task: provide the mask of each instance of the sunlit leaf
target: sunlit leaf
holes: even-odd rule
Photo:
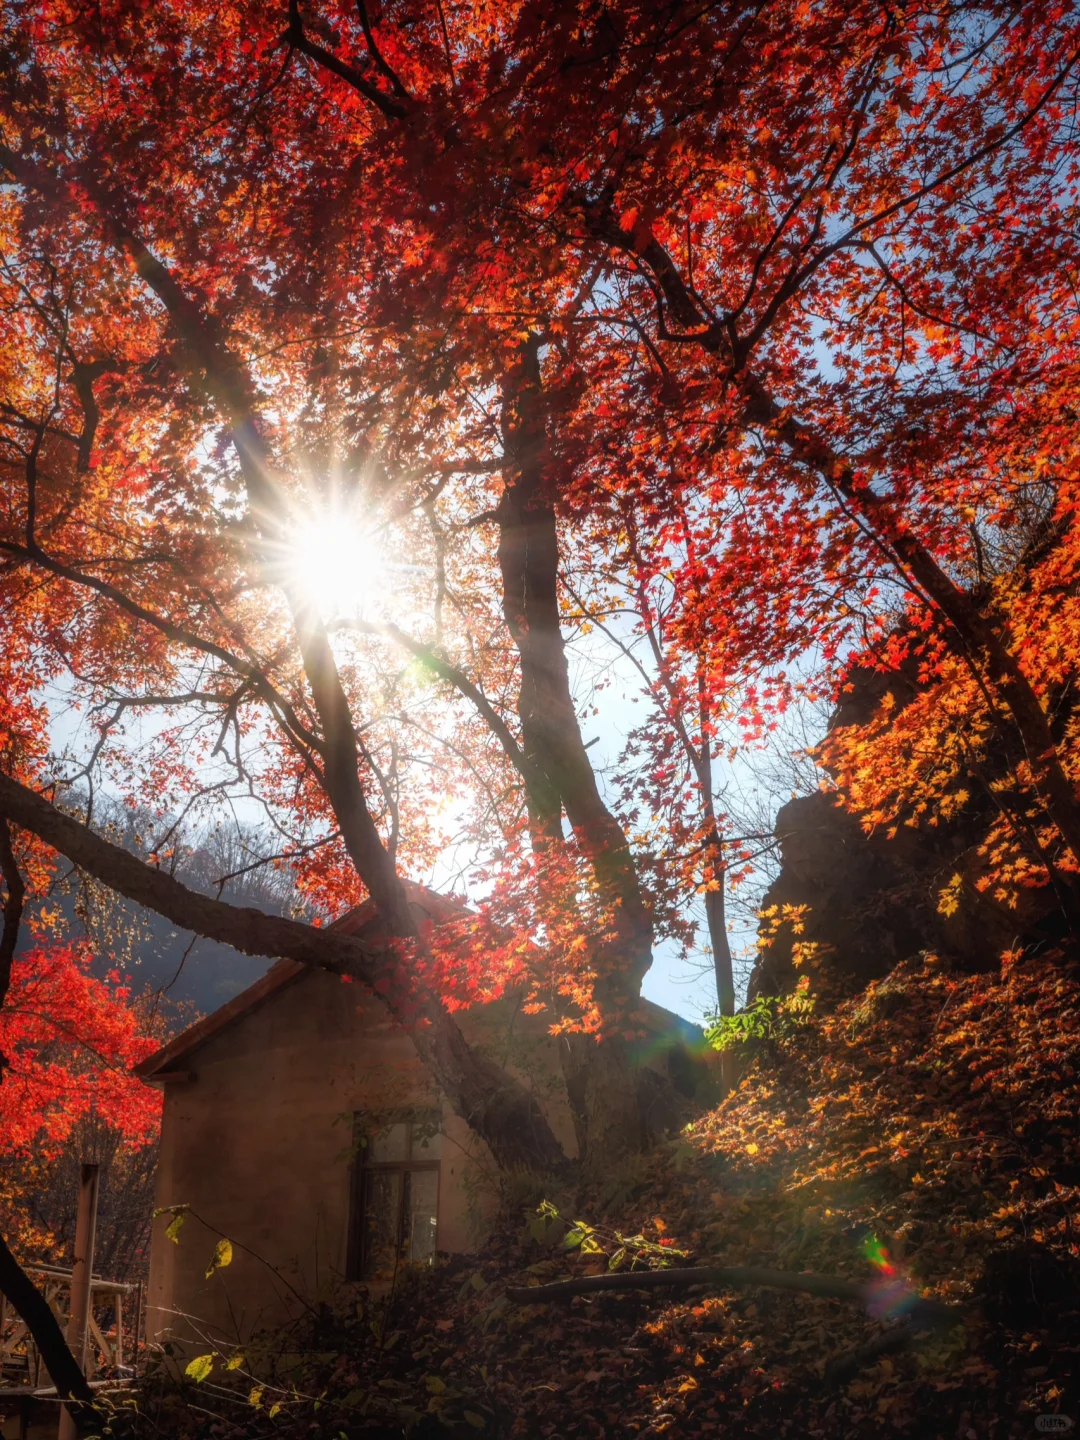
[[[211,1354],[205,1354],[192,1359],[185,1368],[185,1375],[196,1382],[201,1383],[209,1376],[213,1368],[215,1357]]]
[[[217,1243],[206,1274],[206,1278],[210,1278],[216,1271],[231,1264],[233,1259],[233,1248],[231,1242],[226,1238],[222,1238]]]

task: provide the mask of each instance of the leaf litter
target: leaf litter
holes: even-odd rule
[[[392,1297],[321,1309],[306,1336],[290,1332],[285,1367],[279,1339],[264,1336],[260,1365],[272,1375],[256,1406],[219,1404],[213,1417],[186,1411],[185,1433],[193,1437],[289,1434],[332,1437],[473,1434],[508,1437],[724,1436],[903,1437],[991,1440],[1033,1435],[1038,1416],[1080,1417],[1077,1357],[1080,1353],[1080,982],[1061,954],[1050,954],[992,975],[952,974],[931,956],[900,965],[889,977],[757,1054],[732,1095],[647,1160],[631,1199],[607,1214],[600,1194],[508,1211],[479,1254],[404,1273]],[[881,1302],[870,1305],[766,1289],[608,1292],[544,1304],[512,1304],[505,1288],[634,1267],[655,1268],[670,1260],[682,1265],[749,1265],[878,1281]],[[915,1294],[959,1305],[964,1321],[950,1330],[905,1334],[904,1306]],[[182,1400],[173,1383],[158,1378],[143,1398],[145,1412],[159,1426]]]

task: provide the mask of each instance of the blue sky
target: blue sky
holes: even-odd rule
[[[572,685],[581,713],[589,712],[582,726],[603,792],[630,730],[642,724],[646,715],[641,676],[613,642],[594,628],[587,637],[574,639],[569,646]],[[647,998],[696,1022],[715,1007],[715,985],[702,922],[699,928],[702,948],[692,956],[683,956],[673,943],[659,943],[642,991]],[[776,808],[790,796],[777,789],[776,776],[768,774],[772,757],[766,752],[742,754],[734,765],[719,764],[716,772],[717,794],[732,793],[744,816],[753,812],[761,829],[771,827]],[[729,899],[729,932],[738,972],[748,970],[754,937],[754,910],[770,871],[767,860],[756,877],[746,883],[734,903]],[[50,693],[53,752],[85,757],[95,737],[84,715],[72,711],[63,687]],[[462,888],[462,872],[467,876],[471,858],[454,845],[423,880],[437,888]],[[151,716],[125,717],[133,746],[152,735],[164,723],[157,712]],[[231,806],[240,822],[255,825],[265,818],[259,806],[241,796]],[[787,732],[776,740],[776,751],[792,747],[795,737]],[[250,966],[243,966],[242,984],[250,983]],[[598,697],[594,692],[598,677],[605,685]],[[817,717],[808,718],[811,739]],[[592,715],[592,699],[598,700],[598,714]]]

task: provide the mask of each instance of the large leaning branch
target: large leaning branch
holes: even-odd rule
[[[70,1407],[80,1429],[93,1414],[94,1393],[82,1370],[68,1346],[56,1316],[51,1307],[15,1258],[4,1240],[0,1235],[0,1290],[27,1326],[60,1398],[72,1402]]]
[[[488,1143],[498,1164],[561,1171],[566,1159],[535,1096],[486,1055],[471,1050],[457,1025],[432,995],[411,980],[411,971],[395,944],[368,945],[353,937],[205,896],[106,840],[25,785],[0,774],[0,811],[116,892],[164,916],[178,926],[251,955],[288,958],[313,968],[354,976],[380,996],[397,1022],[408,1027],[419,1056],[440,1082],[457,1114]]]
[[[703,1285],[717,1288],[766,1287],[855,1301],[869,1305],[882,1300],[880,1282],[851,1280],[835,1276],[774,1270],[756,1267],[717,1267],[705,1266],[587,1276],[544,1285],[506,1288],[509,1300],[522,1304],[539,1303],[595,1292]],[[914,1298],[902,1307],[907,1318],[937,1324],[958,1323],[963,1315],[958,1307],[931,1300]]]
[[[9,777],[0,774],[0,811],[15,823],[34,834],[111,889],[160,914],[182,928],[254,956],[282,957],[337,973],[346,973],[374,985],[381,967],[381,953],[358,940],[283,917],[207,897],[106,839],[59,809],[40,794]]]

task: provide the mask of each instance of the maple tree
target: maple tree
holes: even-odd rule
[[[36,1150],[46,1158],[53,1156],[81,1123],[90,1119],[117,1132],[125,1145],[140,1146],[155,1138],[161,1098],[130,1075],[131,1067],[156,1049],[160,1040],[146,1034],[137,1012],[129,1002],[129,991],[114,972],[104,981],[88,973],[92,957],[69,944],[54,943],[38,946],[19,956],[0,1018],[0,1047],[6,1059],[4,1081],[0,1088],[0,1131],[6,1156]]]
[[[90,1401],[90,1392],[66,1346],[56,1317],[11,1252],[13,1246],[23,1261],[42,1256],[53,1261],[56,1238],[37,1203],[50,1186],[65,1148],[91,1134],[97,1148],[106,1142],[118,1176],[128,1155],[152,1146],[158,1131],[162,1098],[136,1080],[131,1067],[157,1048],[161,1041],[130,1001],[130,992],[114,971],[103,980],[92,975],[90,950],[64,942],[37,940],[7,962],[5,1001],[0,1013],[0,1049],[4,1076],[0,1089],[0,1139],[4,1148],[0,1180],[0,1287],[30,1328],[53,1378],[68,1393]],[[4,945],[10,945],[11,927],[5,923]]]
[[[53,940],[32,945],[17,956],[0,1021],[0,1051],[5,1059],[3,1083],[0,1087],[0,1136],[4,1159],[0,1172],[0,1230],[21,1258],[56,1262],[59,1239],[56,1222],[64,1207],[48,1203],[66,1155],[109,1155],[112,1191],[155,1152],[162,1098],[135,1079],[131,1067],[161,1044],[150,1016],[131,1001],[130,992],[114,972],[101,980],[92,973],[89,949]],[[101,1240],[116,1242],[120,1235],[104,1236],[99,1226],[99,1262],[104,1249]]]
[[[520,939],[470,957],[475,992],[522,978],[567,1033],[567,1077],[588,1167],[641,1142],[626,1036],[655,939],[680,923],[669,891],[715,881],[723,850],[703,742],[728,706],[752,738],[799,690],[840,684],[853,648],[892,668],[913,655],[931,689],[908,732],[852,737],[849,790],[873,822],[958,801],[959,766],[918,760],[949,714],[969,752],[990,735],[1010,756],[1001,824],[986,840],[992,883],[1050,885],[1075,926],[1080,827],[1074,725],[1058,708],[1076,653],[1075,98],[1080,26],[1068,5],[965,3],[945,10],[789,0],[774,5],[346,4],[110,6],[19,0],[3,19],[10,64],[0,90],[3,372],[4,740],[0,812],[106,884],[203,935],[355,975],[385,998],[454,1105],[505,1164],[561,1165],[561,1151],[530,1095],[465,1043],[432,976],[431,938],[417,934],[399,874],[430,864],[451,810],[489,860],[493,910]],[[609,799],[589,760],[570,681],[558,586],[580,566],[624,588],[659,572],[671,577],[660,672],[703,805],[700,838],[660,865],[624,803]],[[60,679],[95,715],[94,766],[133,798],[206,811],[233,786],[254,796],[285,834],[282,855],[328,912],[370,894],[389,938],[374,946],[202,897],[63,811],[48,762],[46,688]],[[381,592],[346,611],[312,574],[350,517]],[[1031,509],[1052,527],[1053,544],[979,577],[989,538],[1022,528]],[[665,782],[652,756],[629,783],[641,797]],[[142,713],[158,717],[140,744],[123,729]],[[705,871],[684,862],[696,844],[711,851]],[[642,573],[619,536],[632,523]]]

